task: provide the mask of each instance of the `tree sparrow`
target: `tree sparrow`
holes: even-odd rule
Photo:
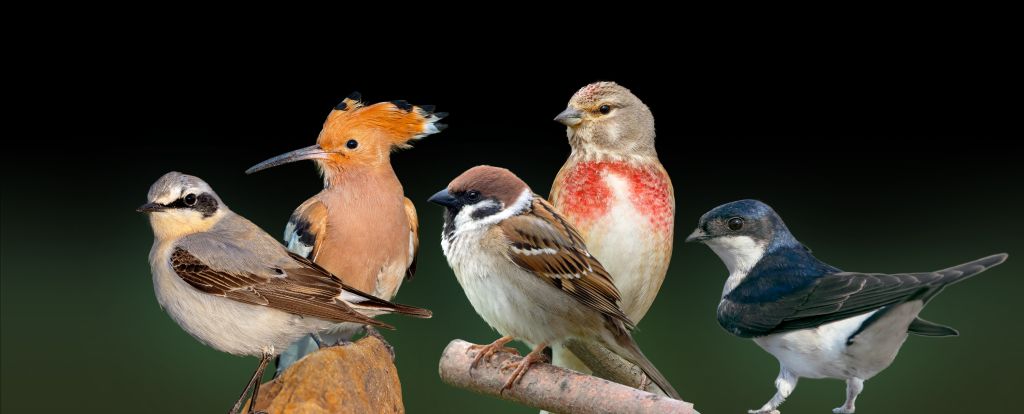
[[[597,342],[638,366],[669,396],[679,399],[679,394],[643,354],[629,333],[634,324],[620,307],[620,296],[607,271],[589,252],[579,232],[546,201],[533,193],[526,183],[506,169],[479,165],[465,172],[428,200],[446,207],[442,237],[442,247],[449,263],[476,312],[503,336],[490,345],[478,347],[477,362],[504,348],[505,344],[514,339],[522,340],[534,348],[518,365],[505,385],[505,389],[512,387],[527,371],[531,364],[542,359],[544,348],[574,338]]]

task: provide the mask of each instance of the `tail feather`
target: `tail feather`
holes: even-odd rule
[[[954,328],[925,320],[918,317],[912,321],[908,328],[909,333],[922,336],[937,337],[958,336],[959,332]]]
[[[615,344],[605,344],[617,354],[627,360],[636,365],[668,396],[675,399],[682,400],[680,395],[654,365],[647,358],[640,349],[629,333],[623,328],[615,338]]]
[[[362,313],[372,317],[383,314],[401,314],[421,318],[432,318],[432,313],[430,310],[407,305],[393,303],[376,297],[349,286],[344,286],[345,291],[339,297],[344,300],[353,308]]]
[[[949,281],[946,283],[950,284],[958,282],[978,274],[990,268],[998,265],[1004,262],[1009,256],[1005,253],[1000,253],[962,264],[936,272],[942,275],[943,279]]]

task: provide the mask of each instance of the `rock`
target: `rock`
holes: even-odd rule
[[[262,385],[256,406],[257,410],[272,414],[287,413],[299,414],[340,413],[404,413],[400,381],[390,353],[382,341],[374,337],[366,337],[352,344],[325,348],[305,357],[290,367],[279,377]]]

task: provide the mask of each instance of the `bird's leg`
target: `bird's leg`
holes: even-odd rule
[[[863,390],[863,380],[859,378],[851,378],[846,380],[847,387],[846,390],[846,402],[841,406],[833,409],[833,413],[840,414],[851,414],[855,412],[855,401],[857,397]]]
[[[489,362],[491,356],[495,353],[499,351],[509,352],[519,356],[518,350],[514,348],[504,346],[509,342],[513,340],[514,338],[510,336],[503,336],[492,343],[487,345],[480,345],[474,344],[469,346],[469,351],[478,351],[478,353],[471,364],[470,370],[474,369],[480,361],[486,358]]]
[[[518,362],[516,367],[512,375],[503,387],[502,391],[510,389],[515,384],[522,378],[533,363],[538,362],[545,361],[546,357],[543,350],[548,346],[545,342],[536,347],[528,354],[524,358]]]
[[[264,353],[261,357],[260,363],[246,387],[233,407],[229,414],[238,414],[240,411],[250,389],[254,389],[249,410],[249,414],[254,414],[254,408],[258,394],[259,385],[265,369],[273,355],[266,353]]]
[[[789,371],[784,367],[780,367],[780,372],[775,382],[777,392],[770,401],[766,403],[758,410],[749,410],[749,414],[779,414],[778,408],[792,392],[795,388],[799,377]]]
[[[394,348],[383,336],[375,327],[366,324],[365,329],[365,336],[374,337],[381,341],[390,354],[393,362],[396,356]]]
[[[312,339],[319,349],[323,349],[325,346],[324,341],[320,335],[320,334],[315,332],[310,334],[311,339]]]

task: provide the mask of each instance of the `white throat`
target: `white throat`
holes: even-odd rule
[[[726,236],[709,240],[705,243],[719,256],[729,271],[729,276],[725,284],[722,295],[724,297],[743,281],[750,269],[758,262],[765,252],[766,244],[757,242],[753,238],[746,236]]]

